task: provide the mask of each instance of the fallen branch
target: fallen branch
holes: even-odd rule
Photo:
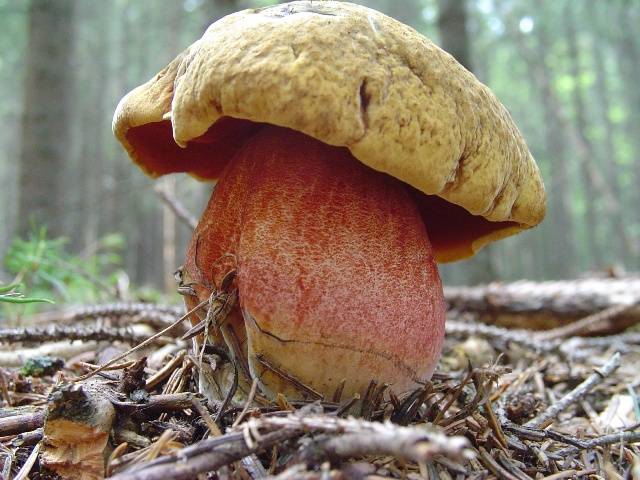
[[[272,447],[302,434],[302,430],[285,430],[268,433],[262,436],[259,444],[248,446],[242,433],[236,432],[218,437],[208,438],[170,455],[166,455],[145,464],[133,467],[128,471],[117,474],[109,479],[114,480],[163,480],[169,478],[176,480],[189,480],[204,472],[214,471],[252,454],[260,453]]]
[[[295,413],[284,416],[267,416],[260,418],[252,418],[238,427],[243,431],[249,444],[260,443],[260,430],[293,431],[303,430],[307,432],[322,433],[329,435],[339,435],[339,437],[325,439],[315,445],[315,452],[307,454],[307,459],[316,456],[331,458],[346,458],[371,454],[391,455],[418,463],[430,460],[438,454],[452,459],[469,458],[468,441],[463,437],[447,436],[435,428],[399,426],[390,422],[373,422],[351,418],[345,419],[327,415],[307,415]]]
[[[544,331],[536,334],[536,338],[542,341],[554,340],[558,339],[587,334],[593,331],[601,331],[606,330],[610,322],[620,315],[633,309],[640,304],[640,300],[630,304],[615,305],[606,309],[564,326]]]
[[[621,362],[620,353],[615,353],[607,363],[600,369],[598,369],[579,385],[536,417],[525,424],[526,427],[539,427],[548,421],[553,419],[568,406],[576,402],[582,398],[596,386],[600,383],[619,367]]]
[[[155,413],[185,410],[193,407],[193,402],[198,401],[203,401],[202,395],[189,392],[182,392],[183,393],[153,395],[149,396],[147,401],[142,403],[132,402],[121,402],[112,400],[115,407],[129,412],[129,415],[135,411],[142,411],[148,413]]]
[[[43,437],[43,428],[39,428],[34,430],[21,433],[11,439],[10,444],[12,448],[24,447],[37,444]]]
[[[266,416],[259,418],[252,418],[223,436],[206,439],[171,455],[164,456],[141,466],[135,466],[128,471],[114,476],[113,480],[152,480],[164,478],[184,479],[191,478],[200,473],[212,471],[252,454],[264,451],[275,445],[305,433],[323,433],[325,437],[316,442],[313,447],[305,449],[302,459],[309,462],[322,458],[346,458],[371,454],[385,454],[416,462],[424,462],[440,455],[455,459],[471,457],[467,440],[462,437],[448,437],[443,433],[434,429],[398,426],[389,422],[382,423],[353,419],[344,419],[329,415],[316,414],[308,415],[298,412],[283,416]]]
[[[159,332],[139,343],[135,346],[92,371],[73,380],[77,382],[85,380],[97,374],[112,365],[115,364],[130,355],[152,343],[158,338],[169,333],[173,330],[180,326],[187,317],[207,304],[208,300],[202,302],[168,326]]]
[[[39,453],[41,449],[42,444],[38,444],[32,451],[27,459],[23,465],[14,478],[14,480],[23,480],[27,479],[32,468],[38,458]]]
[[[447,336],[456,336],[463,335],[466,337],[473,335],[481,336],[501,341],[505,343],[513,342],[529,348],[538,352],[544,352],[556,350],[560,345],[560,341],[543,341],[534,336],[530,331],[524,330],[515,330],[481,323],[452,320],[447,320],[445,327]]]
[[[636,443],[640,442],[640,431],[622,431],[620,432],[614,433],[582,441],[582,445],[578,447],[571,447],[555,452],[561,456],[566,456],[574,454],[580,451],[580,450],[591,449],[601,446],[605,446],[620,443]]]
[[[510,329],[471,321],[464,321],[448,319],[446,323],[446,333],[448,337],[460,337],[479,336],[505,344],[514,343],[539,353],[550,352],[558,352],[569,358],[584,358],[590,356],[589,349],[608,347],[614,347],[618,350],[629,350],[640,344],[640,333],[633,331],[620,334],[595,337],[576,337],[565,338],[561,336],[557,338],[545,338],[545,334],[554,330],[537,333],[525,330]],[[564,332],[568,331],[570,324],[567,328]]]
[[[39,327],[12,328],[8,329],[0,329],[0,343],[18,343],[31,344],[48,342],[53,341],[73,341],[77,340],[82,341],[120,341],[137,343],[144,340],[149,336],[149,332],[141,331],[147,329],[133,328],[119,328],[103,326],[90,327],[76,326],[64,326],[52,325],[45,328]]]
[[[170,306],[150,303],[134,302],[119,302],[112,303],[75,307],[68,309],[45,312],[30,316],[27,323],[34,324],[47,323],[66,324],[98,319],[99,318],[105,318],[117,320],[123,317],[142,317],[140,319],[153,320],[149,323],[153,325],[154,321],[157,325],[171,323],[175,318],[181,316],[184,312],[184,308],[179,306]]]
[[[598,326],[601,333],[615,333],[640,320],[640,277],[629,277],[625,278],[593,278],[564,281],[548,281],[544,282],[520,281],[507,284],[495,283],[474,287],[445,287],[444,292],[450,308],[463,312],[475,313],[485,323],[513,328],[540,330],[553,329],[616,306],[625,307],[618,310],[610,310],[607,317],[600,317],[601,322],[590,320],[591,327]]]
[[[0,436],[7,436],[35,430],[43,426],[44,420],[44,413],[41,409],[37,411],[0,418]]]
[[[0,351],[0,367],[18,367],[23,365],[26,360],[35,357],[48,357],[46,356],[68,359],[85,352],[92,351],[97,348],[97,343],[92,341],[84,342],[72,342],[65,341],[45,344],[38,347],[31,348],[17,349],[10,351]]]

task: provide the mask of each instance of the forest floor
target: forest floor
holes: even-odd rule
[[[153,479],[169,478],[310,479],[455,478],[548,479],[579,478],[640,478],[640,405],[635,392],[640,382],[640,334],[630,331],[595,337],[564,336],[553,341],[534,333],[479,324],[473,315],[449,312],[446,343],[439,368],[429,383],[400,399],[390,394],[385,386],[372,383],[363,398],[343,398],[339,392],[331,399],[292,403],[282,396],[270,403],[253,391],[241,405],[231,401],[207,402],[199,393],[199,374],[222,360],[221,355],[208,354],[206,361],[189,351],[190,344],[180,339],[186,329],[180,324],[121,360],[98,372],[95,367],[119,356],[182,316],[181,309],[147,304],[113,304],[49,313],[39,319],[49,324],[2,331],[3,348],[0,352],[0,387],[3,403],[0,413],[0,478],[30,479],[76,478]]]

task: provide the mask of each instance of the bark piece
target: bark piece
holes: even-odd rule
[[[105,454],[110,432],[115,415],[114,407],[106,395],[103,387],[96,383],[65,385],[51,395],[48,406],[44,430],[43,448],[40,463],[46,469],[53,472],[66,479],[81,480],[94,480],[104,478]]]

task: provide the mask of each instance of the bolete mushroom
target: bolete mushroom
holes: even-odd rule
[[[121,99],[112,128],[137,166],[153,176],[185,171],[200,179],[219,180],[188,249],[183,273],[194,292],[185,299],[189,308],[208,298],[234,270],[239,302],[226,319],[227,331],[213,331],[212,341],[231,350],[231,355],[248,377],[257,378],[264,393],[271,395],[281,392],[294,397],[331,396],[337,388],[348,394],[363,393],[372,379],[400,394],[429,379],[438,360],[444,333],[445,307],[436,261],[451,261],[471,256],[484,245],[536,225],[544,218],[545,191],[537,166],[509,114],[492,93],[453,58],[411,28],[367,7],[336,1],[299,1],[235,13],[215,22],[202,37],[153,78]]]

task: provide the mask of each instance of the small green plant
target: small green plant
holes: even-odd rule
[[[7,303],[21,304],[36,303],[48,303],[53,304],[54,302],[50,300],[45,298],[31,297],[25,297],[24,294],[14,291],[21,286],[19,283],[12,283],[8,285],[0,285],[0,302]]]
[[[15,276],[15,280],[0,290],[0,299],[6,314],[31,313],[37,309],[33,302],[53,302],[45,299],[56,299],[63,302],[80,303],[103,301],[113,297],[118,274],[122,263],[120,253],[124,246],[124,241],[121,235],[114,234],[105,236],[80,256],[67,252],[67,240],[63,238],[47,238],[46,229],[42,228],[30,234],[28,238],[15,238],[6,253],[4,261],[6,271]],[[29,292],[29,297],[15,292],[18,287]],[[9,304],[21,304],[21,310],[12,310]]]

